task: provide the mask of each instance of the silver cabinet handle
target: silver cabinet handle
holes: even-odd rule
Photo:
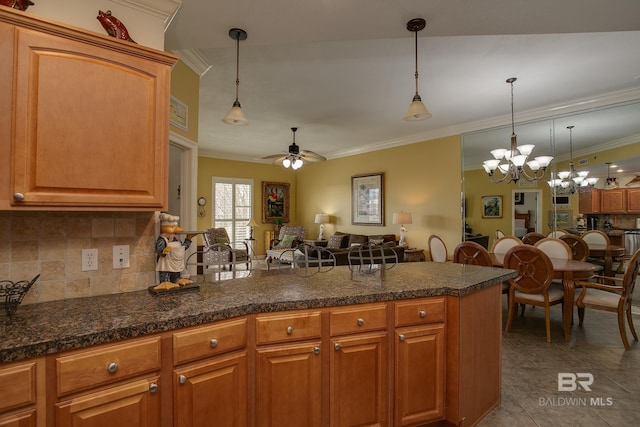
[[[157,383],[151,383],[149,387],[149,391],[152,393],[153,393],[157,392],[158,388],[158,387]]]
[[[110,373],[114,373],[116,372],[118,368],[118,364],[115,362],[113,362],[108,365],[107,370]]]
[[[320,353],[320,347],[316,346],[317,347],[314,347],[313,351],[315,355],[319,355]]]
[[[400,334],[399,336],[399,340],[402,341],[403,341],[407,338],[406,337],[404,334]]]
[[[25,197],[23,193],[14,193],[14,197],[13,195],[14,201],[23,201]]]
[[[357,321],[358,326],[362,326],[364,323],[364,319],[360,318],[358,318]]]
[[[293,333],[294,329],[292,326],[288,326],[286,330],[287,334],[291,335]]]
[[[341,345],[339,343],[335,343],[334,346],[334,350],[338,351],[339,350],[341,349]]]
[[[218,343],[218,340],[214,338],[210,340],[210,344],[211,348],[213,348],[217,347]]]
[[[426,311],[424,310],[420,310],[419,312],[419,316],[422,318],[426,317]]]
[[[184,375],[180,374],[182,375],[179,375],[178,380],[179,384],[183,384],[187,382],[188,378]]]

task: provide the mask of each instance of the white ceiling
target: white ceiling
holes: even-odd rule
[[[640,0],[481,0],[185,0],[166,32],[165,49],[176,51],[198,49],[212,67],[201,79],[198,144],[200,155],[260,162],[262,157],[286,151],[291,141],[291,127],[299,127],[295,140],[301,148],[332,158],[507,124],[510,120],[510,89],[505,79],[517,76],[514,88],[516,122],[555,115],[615,102],[640,98]],[[414,35],[406,29],[406,22],[415,17],[425,18],[428,26],[418,34],[420,95],[434,117],[424,122],[406,122],[402,120],[414,94]],[[227,33],[232,26],[247,30],[248,40],[240,42],[240,101],[250,125],[237,127],[220,122],[235,100],[236,44]],[[574,122],[574,149],[617,137],[604,135],[592,140],[593,131],[580,133],[580,126]],[[640,133],[640,116],[631,117],[617,130],[627,136]],[[556,155],[569,150],[557,141]],[[510,132],[495,145],[507,145]],[[591,117],[591,128],[599,128]],[[548,125],[544,137],[548,142]]]

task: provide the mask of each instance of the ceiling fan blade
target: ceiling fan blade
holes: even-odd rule
[[[263,159],[283,159],[288,155],[284,154],[275,154],[267,156],[261,158]]]
[[[300,153],[301,157],[302,157],[306,160],[314,162],[315,161],[323,161],[327,160],[325,157],[314,152],[309,150],[302,150]]]

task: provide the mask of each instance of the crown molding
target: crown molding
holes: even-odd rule
[[[201,78],[211,69],[212,65],[209,64],[206,59],[198,49],[188,49],[184,50],[179,50],[171,51],[175,54],[178,55],[181,60]]]
[[[109,0],[111,1],[142,12],[157,18],[159,18],[163,21],[165,32],[169,25],[182,4],[182,0]]]

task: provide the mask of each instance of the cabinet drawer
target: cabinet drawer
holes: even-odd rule
[[[386,327],[386,304],[376,304],[374,305],[366,305],[351,307],[344,309],[332,309],[330,312],[330,332],[331,336],[341,335],[360,332],[364,332],[385,329]]]
[[[285,315],[263,316],[256,317],[256,340],[257,344],[263,344],[277,342],[316,338],[320,337],[321,331],[321,316],[320,312],[306,312],[301,314]]]
[[[37,366],[35,361],[23,363],[0,369],[0,412],[6,410],[36,403],[36,392]]]
[[[160,353],[160,337],[154,337],[115,345],[104,346],[96,349],[76,352],[70,355],[56,358],[57,392],[58,396],[130,377],[147,372],[160,369],[161,360]]]
[[[395,304],[395,327],[435,323],[440,323],[445,321],[445,313],[446,307],[444,298],[437,298],[422,299],[413,301],[399,302]]]
[[[178,364],[246,347],[247,343],[247,318],[234,321],[221,323],[209,326],[200,327],[188,331],[173,333],[173,354],[174,364]]]

